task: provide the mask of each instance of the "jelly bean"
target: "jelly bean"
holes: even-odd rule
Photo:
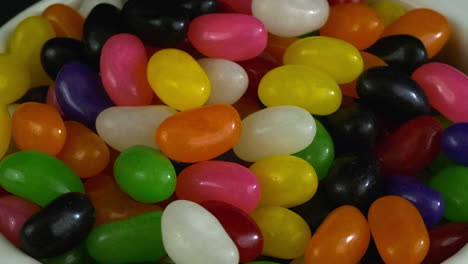
[[[17,247],[20,247],[20,243],[19,238],[20,230],[27,219],[29,218],[40,209],[38,206],[22,198],[15,196],[11,195],[7,195],[0,198],[0,231],[11,243]]]
[[[289,209],[301,216],[306,222],[310,228],[313,233],[333,209],[335,209],[334,205],[329,202],[321,185],[319,183],[319,187],[313,198],[301,205],[293,207]]]
[[[208,211],[199,205],[189,201],[180,200],[171,203],[164,211],[162,218],[162,233],[164,245],[170,258],[179,264],[203,264],[207,263],[230,264],[237,264],[239,261],[239,253],[235,245],[226,232],[218,220]]]
[[[332,37],[344,40],[350,43],[360,50],[368,48],[377,41],[384,30],[384,23],[378,13],[363,3],[346,3],[348,4],[337,5],[330,8],[330,14],[324,26],[320,28],[320,35],[325,36]]]
[[[428,61],[427,52],[423,43],[419,39],[409,35],[393,35],[391,36],[385,37],[379,40],[373,45],[366,50],[368,52],[378,56],[391,66],[398,68],[408,73],[412,72],[417,68]]]
[[[425,46],[429,57],[430,58],[434,57],[444,47],[451,35],[451,28],[449,22],[442,14],[430,9],[421,9],[412,10],[406,13],[385,28],[382,36],[399,35],[404,34],[413,36],[421,40]]]
[[[124,30],[123,16],[118,8],[111,4],[101,3],[93,8],[86,19],[83,28],[83,41],[85,48],[87,57],[92,66],[98,69],[100,64],[100,60],[102,48],[107,40],[112,36],[123,32]],[[96,2],[94,1],[86,0],[85,2]]]
[[[281,66],[276,62],[259,56],[252,59],[244,61],[238,62],[244,69],[247,73],[249,81],[249,85],[244,97],[248,97],[252,98],[256,100],[258,99],[258,87],[260,82],[264,75],[275,68]]]
[[[206,104],[233,104],[241,98],[248,88],[249,80],[246,71],[238,64],[229,60],[221,59],[205,58],[198,61],[198,62],[207,74],[211,85],[211,91],[210,96]]]
[[[461,264],[466,263],[466,262],[468,259],[468,246],[466,245],[454,255],[442,263],[443,264]]]
[[[392,1],[388,0],[384,0],[382,1],[377,1],[370,3],[368,3],[369,7],[375,10],[379,15],[383,21],[385,26],[387,26],[394,22],[397,19],[406,13],[406,11],[399,3]]]
[[[359,210],[351,206],[347,205],[338,208],[331,212],[314,234],[308,245],[305,255],[306,264],[319,263],[346,263],[353,264],[358,262],[364,255],[368,247],[370,240],[370,231],[366,219]]]
[[[29,89],[16,103],[20,104],[28,102],[46,103],[46,99],[49,86],[39,86]]]
[[[468,243],[468,223],[450,223],[445,225],[433,228],[434,229],[429,230],[430,242],[430,246],[428,254],[422,264],[437,264],[442,262],[452,256],[456,253]]]
[[[360,76],[357,85],[357,91],[362,103],[367,105],[387,118],[398,121],[402,121],[409,120],[418,116],[428,114],[430,109],[428,99],[425,93],[417,83],[411,79],[409,75],[397,69],[390,67],[376,67],[367,70]]]
[[[132,199],[123,192],[112,177],[108,175],[98,175],[87,180],[84,185],[87,194],[90,198],[95,208],[96,214],[96,218],[95,225],[101,225],[107,223],[131,218],[143,214],[161,210],[161,208],[156,205],[139,203]]]
[[[338,4],[354,3],[362,3],[365,1],[363,0],[328,0],[328,2],[330,5],[331,6],[340,5]]]
[[[427,254],[429,247],[429,238],[428,233],[421,216],[416,208],[406,199],[396,196],[385,196],[375,201],[369,209],[368,218],[370,229],[380,255],[385,262],[389,264],[406,263],[421,263]]]
[[[363,105],[358,104],[348,107],[344,107],[332,114],[325,117],[324,116],[323,123],[331,135],[337,152],[342,153],[355,153],[369,150],[376,142],[381,129],[376,116],[369,108]]]
[[[259,206],[274,206],[293,207],[304,203],[312,198],[316,191],[318,183],[317,176],[313,167],[306,161],[295,156],[285,155],[269,156],[258,161],[249,168],[259,179],[262,193]]]
[[[251,59],[261,54],[266,46],[268,37],[266,28],[261,21],[254,17],[243,14],[222,14],[218,13],[205,15],[198,17],[191,22],[189,27],[188,34],[189,40],[198,51],[208,57],[222,58],[234,61],[239,61]]]
[[[191,19],[205,14],[214,13],[217,11],[217,0],[176,0],[174,4],[183,8],[189,13]]]
[[[317,30],[323,26],[329,16],[329,6],[326,0],[314,0],[305,2],[301,0],[252,0],[252,14],[263,22],[269,32],[275,35],[283,37],[293,37],[305,34],[309,32]],[[281,17],[283,19],[277,19]]]
[[[2,264],[12,263],[19,264],[39,264],[42,262],[37,261],[34,259],[28,256],[24,253],[15,247],[1,234],[0,235],[0,253],[2,257],[2,261],[1,259]]]
[[[314,119],[306,110],[295,106],[276,106],[261,110],[246,117],[242,122],[242,133],[237,145],[233,148],[236,155],[240,158],[246,161],[254,162],[268,156],[284,154],[286,155],[295,153],[304,149],[313,141],[316,133],[316,127]]]
[[[304,256],[294,259],[291,263],[290,261],[290,264],[306,264],[305,261],[305,260]]]
[[[42,67],[40,58],[42,47],[47,40],[55,37],[55,33],[52,27],[45,18],[38,16],[33,16],[28,18],[27,18],[20,22],[11,35],[8,41],[8,50],[11,54],[28,68],[31,73],[31,86],[50,85],[52,82]]]
[[[439,121],[435,118],[430,116],[421,116],[407,122],[390,134],[381,139],[374,148],[374,152],[382,163],[382,171],[385,175],[389,175],[397,173],[401,173],[411,175],[415,175],[420,172],[430,164],[436,157],[440,149],[440,139],[442,132],[442,128]]]
[[[468,97],[468,92],[465,88],[468,82],[468,79],[466,75],[460,71],[446,64],[434,62],[423,65],[420,67],[413,73],[412,78],[418,83],[428,96],[430,104],[443,115],[453,122],[468,122],[468,106],[462,98]]]
[[[387,195],[393,195],[400,196],[410,201],[419,211],[427,227],[430,227],[436,224],[442,219],[445,205],[442,196],[434,190],[418,183],[408,183],[397,177],[391,177],[386,180],[385,189]],[[410,178],[414,177],[406,176]]]
[[[136,200],[143,203],[155,203],[165,200],[171,196],[175,190],[176,180],[176,175],[175,170],[171,162],[159,151],[145,146],[133,146],[122,152],[115,162],[114,167],[115,178],[121,189],[126,193]]]
[[[17,61],[14,55],[0,54],[0,77],[2,81],[0,85],[0,104],[7,104],[12,103],[19,99],[27,92],[30,87],[30,83],[31,83],[29,70],[22,63]]]
[[[61,70],[57,76],[55,91],[58,103],[68,118],[79,122],[94,130],[95,125],[95,121],[100,112],[109,107],[113,106],[103,87],[100,76],[88,66],[80,63],[73,62],[65,65]]]
[[[238,13],[251,14],[251,12],[252,0],[218,0],[218,5],[219,5],[221,9],[224,9],[228,11],[226,12]]]
[[[124,0],[85,0],[87,1],[82,1],[78,9],[79,13],[84,17],[88,17],[93,8],[98,5],[103,3],[107,4],[112,5],[119,9],[123,8]]]
[[[75,61],[79,62],[86,63],[85,58],[85,53],[84,46],[82,42],[78,40],[70,38],[54,38],[47,41],[44,45],[41,52],[41,62],[44,69],[47,73],[49,77],[55,80],[60,69],[67,63]]]
[[[283,62],[286,64],[293,64],[309,66],[314,66],[324,71],[332,76],[337,83],[341,84],[350,82],[357,78],[361,73],[363,69],[363,60],[358,50],[348,42],[333,38],[321,36],[315,36],[298,40],[288,47],[284,55]]]
[[[267,73],[262,79],[259,85],[258,91],[259,97],[263,104],[267,106],[289,105],[293,105],[301,107],[313,114],[318,115],[328,115],[336,111],[339,107],[341,103],[341,90],[333,78],[326,73],[317,68],[299,65],[285,65],[274,69]]]
[[[165,155],[174,160],[190,163],[213,159],[232,148],[238,141],[241,134],[241,122],[240,117],[236,110],[230,105],[219,104],[217,105],[211,105],[177,113],[169,117],[162,122],[155,134],[156,143]]]
[[[52,258],[43,259],[40,261],[44,264],[97,264],[97,262],[89,256],[89,255],[84,244],[81,244],[81,245],[69,251],[62,255]]]
[[[109,162],[109,149],[103,140],[95,133],[83,125],[75,121],[66,121],[65,125],[67,133],[67,137],[64,146],[58,154],[57,157],[69,166],[82,178],[88,178],[96,175],[106,168],[106,167]]]
[[[128,0],[125,4],[122,10],[126,24],[130,32],[138,36],[146,44],[161,47],[170,47],[175,45],[183,40],[188,28],[190,18],[187,12],[184,8],[177,6],[173,3],[163,1],[141,0]]]
[[[333,162],[335,155],[335,149],[334,144],[330,135],[324,126],[315,118],[316,128],[316,134],[311,144],[301,151],[294,154],[293,155],[301,158],[308,162],[314,169],[316,173],[319,180],[325,178]]]
[[[249,115],[260,110],[264,108],[259,101],[252,98],[244,96],[240,99],[234,104],[232,105],[238,112],[241,118],[242,119],[243,119]]]
[[[29,255],[39,258],[44,258],[58,256],[72,249],[84,240],[92,228],[95,220],[94,213],[94,208],[90,200],[84,194],[78,193],[66,193],[52,201],[26,221],[20,232],[20,236],[21,248]]]
[[[57,100],[55,93],[55,83],[48,88],[46,101],[48,105],[49,105],[53,106],[62,117],[64,116],[63,110],[61,108]]]
[[[0,106],[0,159],[1,157],[2,159],[9,149],[10,142],[11,136],[11,125],[12,127],[10,115],[6,106]]]
[[[461,221],[465,222],[468,221],[468,197],[465,191],[468,185],[467,177],[468,173],[468,168],[460,166],[453,166],[444,169],[435,175],[429,182],[429,186],[439,192],[445,200],[445,206],[444,217],[451,221]]]
[[[155,144],[154,135],[160,124],[167,118],[177,112],[176,110],[170,107],[161,105],[154,105],[150,106],[124,107],[111,107],[106,109],[99,114],[96,120],[96,128],[99,135],[104,141],[118,151],[123,151],[128,148],[135,145],[142,145],[158,149],[157,145]]]
[[[222,201],[232,205],[248,213],[252,212],[257,206],[259,202],[261,193],[259,180],[254,173],[243,166],[235,163],[222,161],[205,161],[190,166],[183,170],[178,176],[176,190],[177,197],[184,200],[189,200],[198,203],[205,201],[214,200]]]
[[[468,132],[468,123],[456,123],[444,130],[441,139],[441,147],[444,152],[447,156],[460,164],[467,166],[468,164],[468,152],[466,151],[468,147],[468,140],[465,138]]]
[[[96,259],[99,263],[120,264],[132,262],[154,261],[166,255],[163,243],[161,225],[162,211],[148,213],[125,220],[115,222],[102,225],[93,229],[86,241],[86,246],[88,251],[92,258]]]
[[[338,206],[345,205],[351,205],[356,207],[365,212],[370,205],[374,201],[383,194],[383,179],[380,172],[380,168],[378,162],[374,156],[365,152],[357,156],[345,157],[336,160],[327,177],[321,182],[322,186],[331,202]]]
[[[216,217],[235,244],[239,252],[240,262],[245,262],[254,260],[261,254],[263,247],[263,237],[259,228],[250,216],[249,216],[241,210],[224,202],[218,201],[207,201],[200,203],[203,207]]]
[[[148,60],[143,43],[135,36],[128,34],[117,34],[108,39],[102,49],[100,66],[102,81],[107,93],[116,105],[127,106],[147,105],[151,103],[154,94],[148,83],[146,76],[146,71]]]
[[[148,64],[147,73],[149,83],[151,87],[162,101],[168,105],[178,110],[186,110],[204,105],[208,99],[211,92],[210,82],[202,67],[187,53],[183,51],[175,49],[164,49],[155,53],[151,58]]]
[[[0,163],[0,185],[9,192],[27,199],[41,206],[46,205],[59,196],[68,192],[79,192],[84,193],[84,188],[79,178],[71,169],[58,159],[46,153],[34,151],[23,151],[12,154],[5,158]]]
[[[255,221],[259,227],[264,237],[264,242],[263,255],[275,257],[283,259],[290,259],[299,257],[304,253],[311,236],[311,232],[306,222],[297,214],[285,208],[277,206],[269,206],[259,208],[250,215]]]
[[[22,150],[36,150],[45,152],[55,156],[61,149],[64,145],[66,137],[66,128],[62,119],[58,112],[51,106],[46,104],[32,102],[28,102],[19,106],[15,112],[12,119],[12,129],[13,137],[17,146]]]
[[[53,4],[46,9],[42,14],[43,17],[47,19],[54,29],[57,37],[65,37],[77,39],[81,40],[83,30],[84,18],[73,8],[63,4]]]
[[[429,166],[428,170],[434,174],[435,174],[442,170],[443,169],[452,166],[456,166],[457,164],[456,162],[451,159],[442,151],[440,152],[439,152],[437,156],[432,162]]]
[[[299,39],[295,37],[284,38],[286,37],[281,37],[270,34],[269,33],[267,46],[265,51],[272,55],[277,61],[282,62],[283,62],[283,60],[284,54],[287,48],[296,41]]]

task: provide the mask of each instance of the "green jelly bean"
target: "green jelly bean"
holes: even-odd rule
[[[42,258],[41,263],[46,264],[98,264],[95,260],[90,257],[84,244],[82,244],[76,248],[60,256],[58,256],[53,258],[43,259]]]
[[[122,152],[115,162],[114,167],[114,175],[117,182],[121,189],[134,199],[143,203],[156,203],[167,199],[174,193],[176,182],[176,173],[174,167],[168,158],[163,155],[160,151],[146,146],[133,146]]]
[[[86,244],[89,254],[100,263],[112,264],[133,263],[138,262],[153,261],[157,260],[166,255],[166,252],[163,246],[161,226],[162,211],[156,211],[137,216],[129,219],[108,223],[97,227],[91,232],[86,241]]]
[[[429,181],[429,186],[439,192],[445,200],[445,206],[444,217],[451,221],[455,221],[468,222],[468,167],[458,166],[453,166],[444,169]]]
[[[0,184],[4,189],[13,194],[20,196],[33,202],[41,206],[45,206],[50,202],[61,195],[70,192],[76,192],[85,193],[84,188],[80,179],[73,170],[64,163],[52,155],[43,152],[35,151],[22,151],[9,155],[0,162]]]
[[[435,174],[444,169],[448,167],[455,166],[457,166],[457,163],[448,157],[445,153],[441,151],[436,158],[429,166],[429,170],[433,173]]]
[[[305,160],[311,164],[315,170],[317,174],[319,181],[327,176],[329,170],[333,163],[335,154],[334,145],[332,139],[330,135],[324,126],[316,119],[315,119],[317,131],[315,137],[310,145],[301,151],[293,155],[301,158]]]

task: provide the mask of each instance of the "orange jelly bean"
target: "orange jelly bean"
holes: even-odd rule
[[[393,22],[384,30],[383,37],[393,35],[399,35],[404,34],[413,36],[421,40],[426,48],[428,53],[428,57],[431,58],[440,52],[451,36],[451,28],[447,19],[441,14],[433,10],[427,9],[415,9],[408,12]]]
[[[316,264],[320,263],[335,264],[356,264],[365,254],[370,242],[370,231],[366,219],[358,209],[352,206],[346,205],[338,208],[331,212],[318,228],[308,245],[305,255],[306,264]]]
[[[364,66],[363,71],[365,71],[369,69],[370,68],[380,66],[388,66],[388,64],[380,58],[374,55],[367,52],[361,51],[360,52],[364,62]],[[349,83],[340,85],[343,94],[350,97],[359,98],[356,88],[357,83],[357,79]]]
[[[331,7],[329,17],[325,25],[320,30],[320,35],[325,36],[332,37],[344,40],[352,44],[360,50],[366,49],[375,43],[379,38],[384,30],[384,23],[377,12],[367,6],[367,5],[359,3],[349,3],[347,4],[342,4]]]
[[[268,37],[268,41],[266,49],[266,53],[267,52],[274,57],[277,61],[281,62],[283,61],[283,57],[286,50],[290,45],[299,39],[295,37],[280,37],[269,33]]]
[[[155,139],[158,146],[165,155],[173,160],[190,163],[198,162],[212,159],[222,154],[232,148],[237,142],[240,136],[241,130],[241,120],[239,114],[232,106],[223,104],[205,106],[177,113],[163,121],[156,132]]]
[[[84,22],[84,18],[75,10],[67,5],[61,4],[55,4],[48,7],[42,14],[43,17],[48,20],[54,29],[56,33],[57,37],[65,37],[69,38],[82,39],[82,34]]]
[[[87,194],[90,198],[95,208],[96,217],[95,226],[107,223],[126,219],[150,212],[162,210],[161,206],[140,203],[135,201],[121,191],[114,179],[110,176],[105,174],[101,174],[87,180],[84,185]]]
[[[94,176],[103,171],[109,162],[110,158],[109,149],[103,140],[94,132],[85,126],[75,121],[66,121],[65,124],[67,135],[65,143],[62,149],[58,154],[57,157],[68,165],[82,178],[86,178]]]
[[[386,264],[418,264],[422,262],[427,254],[429,249],[429,238],[427,229],[421,216],[417,208],[409,201],[399,196],[385,196],[375,201],[371,206],[368,213],[368,218],[370,229],[380,255]]]
[[[13,115],[12,126],[13,137],[17,145],[20,150],[34,150],[46,152],[52,155],[56,155],[61,150],[64,145],[66,137],[66,129],[63,121],[60,115],[55,108],[49,105],[41,103],[28,102],[19,106]]]

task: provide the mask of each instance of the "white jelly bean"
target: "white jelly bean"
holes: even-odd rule
[[[0,264],[39,264],[41,263],[23,253],[15,247],[1,234],[0,235]]]

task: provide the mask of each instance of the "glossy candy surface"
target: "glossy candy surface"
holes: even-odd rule
[[[398,3],[392,0],[383,0],[381,1],[377,1],[369,3],[368,4],[369,6],[377,12],[383,21],[385,26],[387,26],[406,13],[406,10]]]
[[[65,164],[56,158],[46,153],[35,151],[22,151],[10,155],[2,160],[0,164],[0,185],[9,192],[27,199],[41,206],[46,205],[59,196],[68,192],[79,192],[84,193],[84,188],[78,176]]]
[[[20,236],[21,246],[23,250],[31,256],[43,258],[60,255],[72,249],[84,240],[91,230],[95,220],[94,213],[94,208],[90,200],[84,194],[78,193],[67,193],[60,196],[47,205],[27,220],[21,230]]]
[[[361,73],[363,69],[363,60],[357,49],[349,43],[339,39],[322,36],[315,36],[298,40],[287,48],[283,60],[284,64],[292,64],[310,66],[314,66],[329,74],[334,78],[337,83],[341,84],[350,82],[357,78]]]
[[[188,33],[188,37],[193,46],[200,52],[208,57],[221,58],[235,61],[239,61],[251,59],[261,54],[266,47],[268,35],[264,25],[261,21],[254,17],[248,15],[231,13],[227,14],[218,13],[205,15],[196,18],[190,24]]]
[[[82,42],[78,40],[70,38],[52,38],[46,42],[42,48],[41,55],[41,61],[42,65],[49,76],[51,78],[55,80],[60,69],[67,63],[75,61],[85,63],[85,50],[84,46]]]
[[[183,51],[175,49],[164,49],[155,53],[151,58],[148,64],[147,71],[148,80],[151,87],[162,101],[168,105],[178,110],[187,110],[204,105],[207,101],[211,92],[209,79],[203,69],[192,56]]]
[[[247,14],[251,14],[251,10],[252,0],[218,0],[218,4],[221,9],[225,9],[229,12],[242,13]]]
[[[370,229],[380,255],[385,263],[392,264],[404,263],[413,264],[421,263],[427,254],[429,247],[429,235],[422,218],[417,209],[406,199],[396,196],[384,196],[373,203],[368,214],[368,218]]]
[[[12,129],[13,137],[17,146],[22,150],[35,150],[45,152],[55,156],[63,147],[66,139],[66,128],[60,114],[51,106],[46,104],[31,102],[20,105],[16,110],[12,119]]]
[[[275,206],[260,207],[250,215],[258,225],[264,237],[264,246],[262,255],[276,257],[274,258],[289,259],[300,257],[304,253],[311,236],[311,231],[307,224],[300,216],[286,208]]]
[[[247,72],[249,80],[249,85],[244,97],[249,97],[253,99],[258,100],[258,87],[261,80],[267,73],[275,68],[280,66],[279,63],[273,60],[259,56],[252,59],[244,61],[238,62],[244,69]],[[282,61],[282,55],[281,58]]]
[[[242,134],[234,149],[235,154],[240,158],[247,161],[254,162],[267,156],[283,154],[292,154],[302,150],[308,146],[314,140],[316,129],[314,118],[305,110],[299,107],[293,106],[276,106],[264,109],[254,113],[245,118],[242,122]]]
[[[63,37],[72,38],[80,40],[82,39],[83,26],[84,22],[84,18],[74,9],[69,6],[62,4],[54,4],[47,7],[42,14],[43,17],[47,19],[54,29],[57,37]]]
[[[359,210],[351,206],[347,205],[338,208],[331,212],[314,234],[308,245],[305,255],[305,264],[323,263],[338,264],[338,263],[347,264],[355,264],[363,257],[368,247],[370,240],[370,231],[366,219]]]
[[[28,68],[24,65],[16,60],[16,58],[12,55],[0,54],[0,78],[2,79],[2,83],[0,85],[0,103],[5,104],[12,103],[19,99],[27,92],[30,87],[31,80],[30,79],[30,74]]]
[[[199,203],[204,201],[217,200],[225,202],[237,207],[247,213],[252,212],[257,206],[259,202],[261,192],[259,179],[249,170],[238,164],[232,162],[218,161],[205,161],[190,166],[183,170],[178,176],[176,190],[176,194],[179,199],[188,200]]]
[[[263,104],[268,107],[272,106],[287,105],[294,105],[308,110],[311,114],[322,115],[328,115],[336,111],[339,107],[341,103],[341,90],[333,78],[326,73],[316,68],[299,65],[286,65],[274,69],[267,73],[262,79],[259,85],[258,90],[259,97]]]
[[[190,201],[178,200],[168,205],[165,210],[162,217],[162,233],[164,245],[170,258],[179,264],[204,264],[208,263],[229,264],[237,264],[239,261],[239,253],[235,245],[218,220],[208,211],[201,206]]]
[[[181,7],[186,10],[189,14],[191,19],[192,19],[201,15],[212,13],[215,13],[217,10],[218,0],[176,0],[174,4],[177,6]]]
[[[0,106],[0,159],[1,157],[2,159],[9,149],[11,136],[11,125],[12,127],[10,115],[7,109],[8,108],[4,106]]]
[[[441,140],[441,145],[442,149],[447,156],[460,164],[467,166],[468,164],[468,140],[466,136],[468,135],[468,123],[455,123],[444,130]]]

